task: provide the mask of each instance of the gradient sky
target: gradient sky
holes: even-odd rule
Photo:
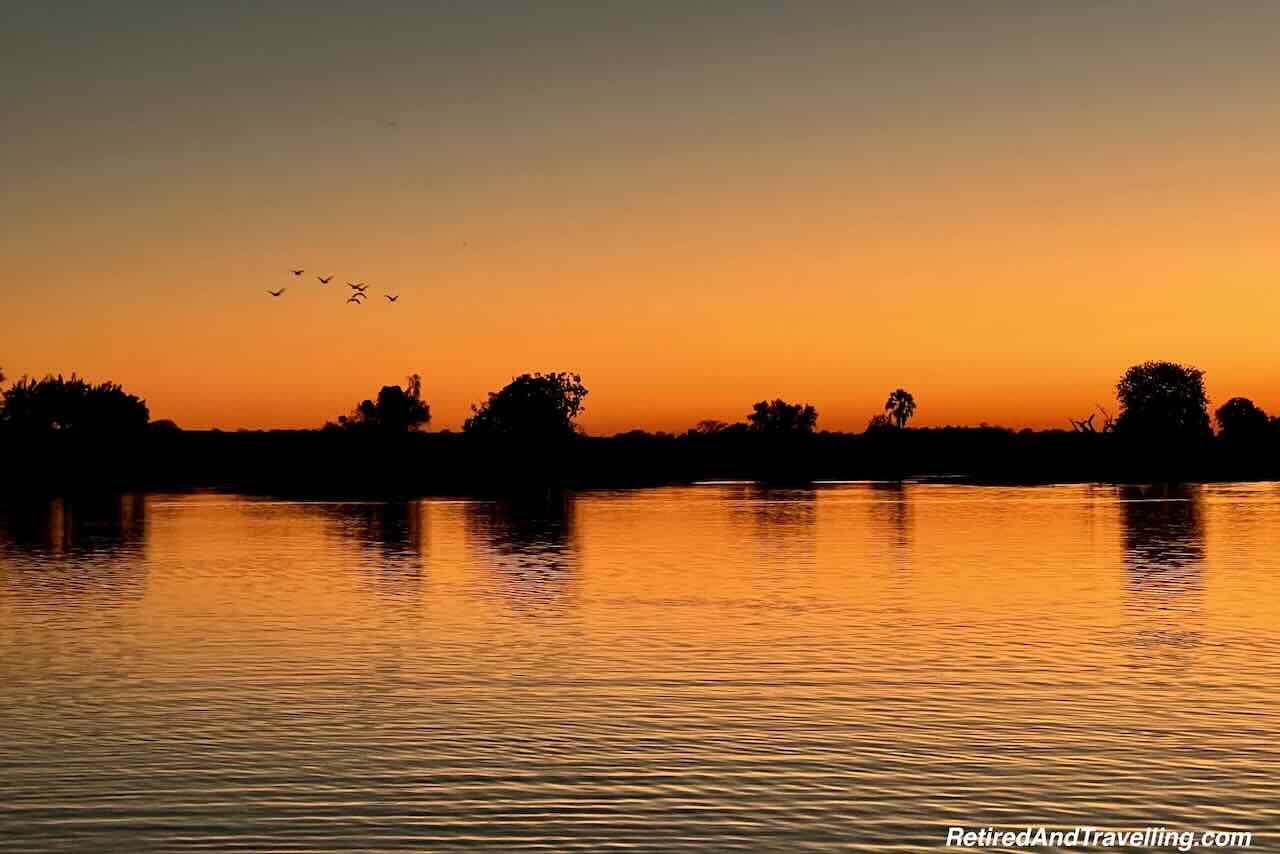
[[[887,2],[269,3],[11,3],[0,24],[0,258],[0,364],[9,376],[70,371],[119,382],[148,401],[153,415],[191,427],[315,427],[412,371],[422,373],[436,428],[458,428],[470,405],[523,370],[578,370],[591,390],[583,423],[591,431],[686,428],[701,418],[741,419],[755,400],[779,395],[818,407],[821,428],[860,429],[897,385],[915,392],[919,422],[1059,426],[1112,399],[1116,378],[1133,361],[1165,357],[1205,368],[1213,402],[1243,393],[1280,412],[1280,64],[1280,4],[1265,2]],[[402,294],[398,304],[344,305],[346,279]],[[328,287],[287,274],[292,266],[336,276]]]

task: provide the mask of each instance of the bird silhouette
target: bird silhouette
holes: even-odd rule
[[[296,276],[301,276],[303,272],[306,272],[302,269],[295,269],[290,271]]]
[[[384,297],[390,302],[394,302],[399,299],[399,295],[384,294]]]
[[[362,283],[347,283],[353,290],[357,292],[362,293],[366,290],[368,286]]]
[[[316,277],[321,284],[327,284],[333,278],[331,274],[330,276],[324,277],[318,276]]]
[[[285,292],[286,288],[281,288],[277,290],[268,290],[267,292],[273,297],[278,297]]]
[[[353,295],[346,300],[347,303],[354,303],[358,305],[363,304],[358,295]]]

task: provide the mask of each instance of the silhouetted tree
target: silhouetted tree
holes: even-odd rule
[[[1072,426],[1074,432],[1087,433],[1094,433],[1098,432],[1093,422],[1096,417],[1096,413],[1091,413],[1087,418],[1081,419],[1068,419]]]
[[[40,380],[23,377],[0,394],[0,422],[15,431],[36,433],[69,431],[79,434],[136,432],[146,428],[149,418],[149,411],[144,401],[123,391],[121,386],[108,382],[93,385],[73,373],[69,379],[49,375]]]
[[[473,415],[464,422],[464,432],[477,435],[504,436],[527,438],[553,438],[573,435],[578,431],[573,419],[583,410],[583,400],[588,393],[579,375],[565,372],[522,374],[498,392],[491,392],[486,403],[472,407]]]
[[[1082,419],[1068,419],[1071,424],[1071,429],[1078,433],[1114,433],[1116,426],[1114,417],[1100,404],[1097,412],[1089,412],[1089,416]],[[1092,420],[1097,418],[1099,411],[1102,415],[1102,430],[1098,429]]]
[[[752,413],[747,416],[751,431],[775,434],[813,433],[818,415],[811,405],[789,404],[781,399],[770,401],[760,401],[754,404]]]
[[[1115,423],[1109,412],[1103,406],[1097,405],[1098,413],[1092,413],[1084,419],[1076,419],[1068,418],[1074,432],[1094,434],[1099,433],[1109,433],[1114,431]],[[1101,430],[1095,425],[1094,420],[1100,412],[1104,418]]]
[[[916,409],[916,404],[912,395],[904,389],[898,388],[890,394],[884,406],[884,410],[893,420],[896,426],[900,429],[904,428],[907,422],[913,415]]]
[[[1230,399],[1216,410],[1215,419],[1223,438],[1233,442],[1258,440],[1267,435],[1270,425],[1270,420],[1266,412],[1245,397],[1235,397]]]
[[[1117,433],[1154,439],[1180,440],[1205,438],[1211,434],[1202,370],[1166,361],[1149,361],[1129,368],[1117,385],[1117,395],[1121,408],[1116,424]]]
[[[417,430],[430,422],[430,407],[421,398],[421,377],[417,374],[410,375],[404,387],[387,385],[380,389],[376,402],[366,399],[355,408],[350,416],[339,416],[336,425],[327,425],[349,430],[375,430],[393,433],[403,433]]]
[[[1115,419],[1107,409],[1099,404],[1095,404],[1103,417],[1103,424],[1101,432],[1106,433],[1112,433],[1115,429]]]
[[[159,419],[161,420],[151,421],[148,426],[149,431],[155,434],[172,434],[182,432],[182,428],[178,426],[175,422],[169,419]]]

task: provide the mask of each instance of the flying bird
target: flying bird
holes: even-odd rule
[[[286,288],[281,288],[277,290],[268,290],[267,292],[273,297],[278,297],[285,292]]]
[[[306,272],[302,269],[294,269],[290,271],[296,276],[301,276],[303,272]]]
[[[394,302],[399,299],[399,295],[384,294],[384,297],[390,302]]]
[[[358,295],[353,295],[346,300],[347,303],[354,303],[358,305],[362,305],[362,301],[360,300]]]
[[[366,290],[368,286],[362,283],[347,283],[353,290],[357,292],[362,293]]]
[[[321,284],[327,284],[333,278],[331,274],[330,276],[324,277],[318,276],[316,277]]]

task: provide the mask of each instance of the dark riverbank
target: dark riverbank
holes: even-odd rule
[[[1159,446],[1108,434],[1014,431],[992,428],[945,428],[781,436],[745,432],[672,436],[636,432],[610,437],[578,437],[556,442],[524,443],[445,432],[390,435],[325,431],[218,432],[188,431],[117,438],[58,435],[0,437],[4,463],[4,492],[69,492],[102,489],[217,489],[280,494],[424,495],[477,493],[533,484],[580,488],[646,486],[726,479],[787,483],[848,479],[888,479],[940,475],[991,483],[1259,480],[1280,479],[1280,452],[1271,441],[1243,447],[1217,438],[1194,444]]]

